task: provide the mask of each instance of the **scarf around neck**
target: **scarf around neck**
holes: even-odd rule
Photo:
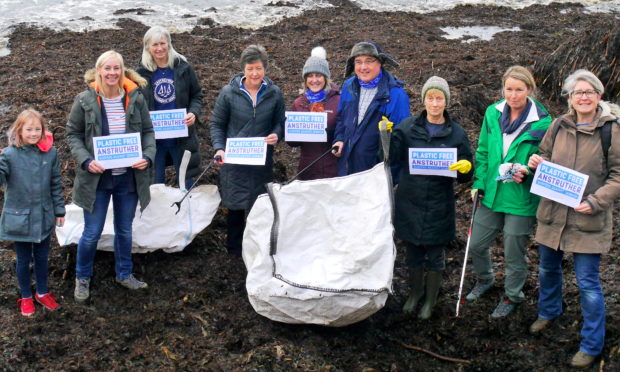
[[[511,110],[510,106],[506,103],[499,120],[502,131],[502,133],[507,134],[511,134],[524,123],[527,117],[532,106],[532,102],[528,98],[528,103],[524,109],[516,119],[511,123],[510,120],[511,114]]]
[[[326,97],[326,93],[324,89],[321,90],[317,92],[314,92],[309,89],[305,89],[305,95],[309,102],[311,103],[315,103],[323,101]]]
[[[382,77],[382,68],[379,73],[375,78],[368,82],[363,81],[359,78],[357,78],[359,83],[362,88],[367,89],[372,89],[376,87],[379,83]]]

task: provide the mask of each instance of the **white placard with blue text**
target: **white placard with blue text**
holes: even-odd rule
[[[112,135],[107,136],[93,137],[93,143],[94,147],[95,159],[102,164],[105,169],[109,169],[125,167],[129,167],[143,158],[142,153],[140,132],[131,133]]]
[[[304,142],[326,142],[327,140],[326,128],[327,124],[327,112],[300,112],[286,111],[285,136],[285,141]]]
[[[584,191],[588,181],[589,176],[557,164],[548,161],[544,161],[537,167],[530,191],[532,193],[574,208],[581,203]]]
[[[456,171],[451,171],[447,168],[457,161],[457,148],[409,148],[409,155],[408,159],[409,163],[409,173],[413,175],[430,175],[450,177],[454,178],[457,176]]]
[[[267,149],[267,144],[264,140],[264,137],[249,137],[245,138],[228,138],[226,143],[225,158],[224,162],[231,164],[254,165],[265,165]]]
[[[154,111],[150,111],[150,115],[154,130],[156,139],[161,139],[185,137],[188,137],[188,128],[184,120],[186,113],[186,108],[181,109],[163,110]]]

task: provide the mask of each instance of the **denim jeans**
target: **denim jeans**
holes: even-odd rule
[[[155,169],[155,183],[162,184],[160,183],[165,183],[165,179],[166,161],[168,155],[170,156],[178,178],[179,176],[179,172],[181,159],[181,155],[179,150],[177,146],[163,145],[157,141],[156,150],[156,154],[154,163]],[[185,180],[185,188],[188,189],[193,185],[193,181],[190,177]],[[177,180],[179,185],[181,185],[180,180]]]
[[[128,192],[117,186],[111,190],[97,190],[93,213],[84,210],[84,231],[78,244],[76,266],[76,278],[81,279],[92,278],[94,260],[98,242],[104,227],[108,206],[111,198],[113,203],[114,223],[114,249],[116,278],[124,279],[131,275],[133,266],[131,257],[132,243],[132,225],[138,201],[138,196],[136,192]]]
[[[32,297],[30,267],[30,262],[34,260],[34,271],[36,283],[36,289],[38,294],[43,295],[48,293],[47,273],[48,269],[48,255],[50,243],[50,234],[46,238],[39,243],[25,242],[15,242],[14,248],[16,253],[16,271],[18,283],[22,298],[27,298]]]
[[[601,254],[589,254],[573,253],[574,268],[579,290],[582,313],[584,318],[581,333],[582,339],[579,350],[591,355],[598,355],[602,352],[605,336],[605,304],[601,286],[599,280],[599,267],[601,258]],[[555,250],[543,245],[539,245],[540,262],[539,267],[539,283],[540,281],[538,308],[539,317],[550,320],[555,318],[562,314],[562,263],[563,251]]]

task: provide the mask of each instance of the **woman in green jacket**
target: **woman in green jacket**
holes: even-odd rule
[[[467,296],[467,300],[472,301],[478,298],[495,284],[489,247],[499,232],[504,231],[505,280],[504,287],[505,295],[491,315],[496,319],[510,314],[524,298],[522,290],[528,271],[527,267],[526,252],[530,232],[534,223],[539,197],[529,192],[532,180],[526,165],[530,156],[538,152],[538,146],[551,122],[551,117],[540,103],[531,98],[536,88],[533,76],[527,69],[521,66],[511,66],[503,76],[502,83],[503,99],[487,108],[481,129],[476,157],[476,167],[472,195],[478,194],[480,206],[475,216],[471,240],[472,257],[477,279],[475,286]]]

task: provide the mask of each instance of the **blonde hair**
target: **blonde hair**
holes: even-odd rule
[[[502,80],[502,92],[504,88],[505,83],[508,78],[512,78],[523,82],[531,91],[530,97],[535,97],[536,87],[536,83],[534,78],[530,71],[525,67],[516,65],[508,68],[504,74]]]
[[[95,79],[96,86],[101,90],[103,86],[103,83],[101,79],[100,70],[107,61],[112,58],[117,58],[120,63],[121,71],[119,79],[119,91],[122,91],[123,87],[123,83],[125,78],[125,68],[123,58],[121,54],[113,50],[110,50],[105,52],[99,56],[96,62],[95,69],[96,70]]]
[[[40,124],[42,129],[41,138],[40,137],[39,142],[44,138],[46,131],[46,124],[41,113],[31,108],[27,108],[20,113],[17,117],[15,121],[10,127],[7,133],[9,144],[14,146],[19,147],[23,146],[22,131],[25,124],[29,122],[29,120],[33,119],[37,120]]]
[[[157,41],[164,37],[168,45],[168,60],[167,65],[169,68],[173,68],[176,59],[180,59],[187,62],[186,57],[179,53],[173,48],[169,31],[163,27],[159,26],[153,26],[145,34],[143,38],[143,49],[141,63],[146,69],[153,72],[158,68],[157,64],[149,50],[150,45],[153,41]]]

